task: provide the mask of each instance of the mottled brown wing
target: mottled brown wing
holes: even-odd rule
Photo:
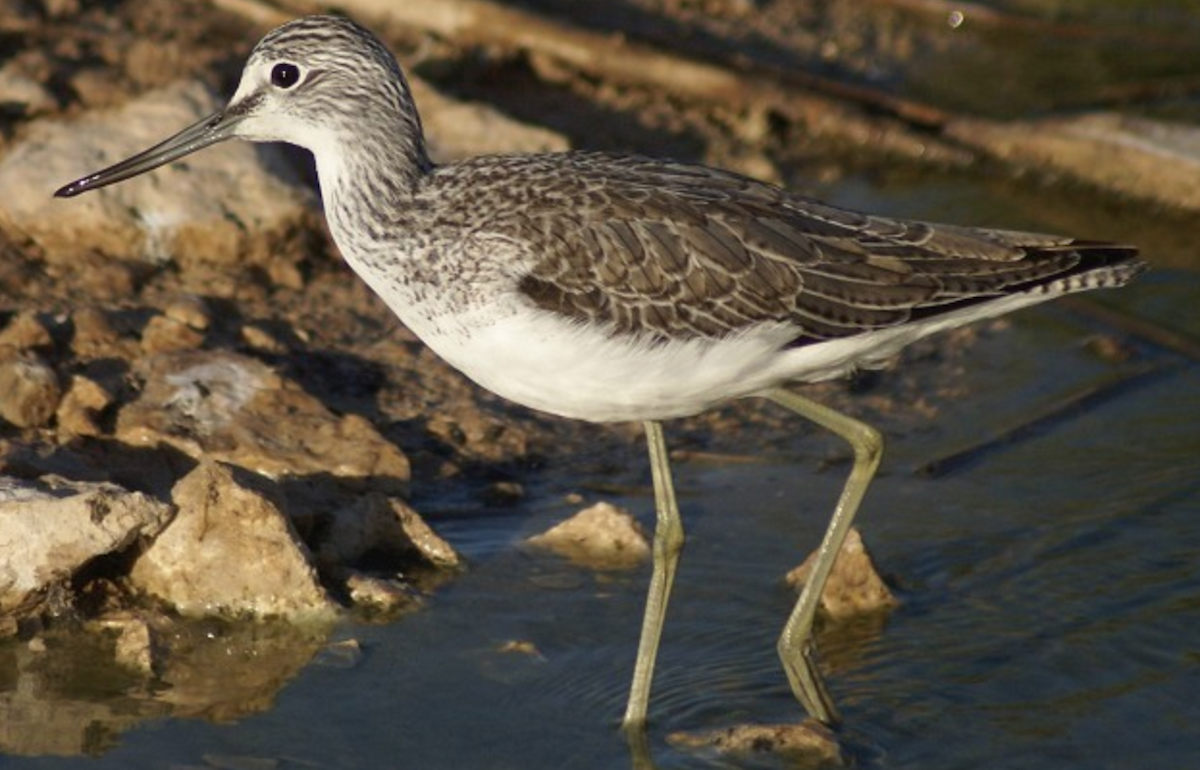
[[[796,343],[836,338],[900,324],[974,302],[1087,274],[1100,282],[1106,265],[1128,262],[1135,253],[1130,247],[1083,243],[1055,236],[946,226],[868,216],[822,204],[752,180],[702,167],[588,155],[572,156],[579,165],[574,177],[586,194],[570,217],[554,211],[538,230],[549,231],[538,264],[521,280],[520,288],[536,305],[575,318],[609,324],[616,333],[642,333],[664,338],[723,337],[765,322],[785,322],[796,327]],[[591,176],[599,165],[604,176]]]

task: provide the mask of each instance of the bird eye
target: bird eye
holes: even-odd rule
[[[281,89],[288,89],[295,85],[300,79],[300,68],[294,64],[285,62],[274,65],[271,71],[271,84]]]

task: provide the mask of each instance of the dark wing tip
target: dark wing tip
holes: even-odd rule
[[[1069,248],[1079,255],[1080,261],[1073,272],[1077,275],[1086,275],[1097,281],[1094,288],[1102,288],[1122,286],[1148,269],[1150,265],[1139,256],[1139,249],[1134,245],[1094,241],[1076,240],[1069,243]]]

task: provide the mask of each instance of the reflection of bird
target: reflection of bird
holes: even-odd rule
[[[822,380],[880,362],[920,337],[1067,293],[1124,284],[1143,268],[1134,248],[1045,235],[935,225],[870,216],[831,207],[737,175],[704,167],[614,155],[582,153],[485,157],[438,167],[427,156],[419,115],[397,61],[374,35],[346,19],[310,16],[269,32],[251,55],[229,106],[144,153],[64,187],[57,195],[71,196],[137,175],[226,138],[290,142],[313,151],[333,237],[348,263],[430,347],[485,388],[532,408],[589,421],[641,420],[646,425],[657,506],[653,574],[625,725],[642,727],[667,599],[683,539],[660,421],[696,413],[733,398],[761,394],[838,434],[852,445],[856,459],[809,579],[778,644],[795,695],[812,715],[826,723],[837,719],[811,652],[811,628],[822,587],[880,457],[882,442],[876,430],[783,388],[786,382]]]

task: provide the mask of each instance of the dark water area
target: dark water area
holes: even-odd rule
[[[937,401],[937,415],[890,434],[882,469],[863,506],[858,526],[883,572],[895,583],[902,604],[888,614],[821,629],[819,645],[830,688],[846,720],[838,736],[855,766],[866,768],[1086,770],[1196,766],[1200,750],[1200,361],[1075,306],[1058,303],[1026,311],[977,339],[965,362],[962,398]],[[565,493],[611,482],[632,492],[601,495],[653,525],[645,455],[632,451],[618,478],[571,478],[532,472],[521,503],[481,515],[457,515],[452,501],[424,508],[432,525],[469,559],[470,570],[433,593],[422,610],[388,624],[344,623],[329,638],[359,642],[361,659],[322,652],[324,637],[258,647],[215,625],[208,633],[210,670],[242,665],[277,684],[230,695],[229,708],[190,713],[164,693],[129,693],[120,677],[89,678],[86,665],[0,682],[0,691],[39,687],[50,719],[74,720],[89,756],[54,749],[0,757],[0,769],[137,768],[260,770],[303,768],[627,768],[633,760],[617,727],[628,691],[649,569],[600,574],[519,546],[522,538],[545,529],[581,506],[565,503]],[[779,452],[752,463],[679,462],[674,469],[689,537],[670,610],[651,705],[651,755],[660,768],[787,768],[787,759],[678,750],[664,740],[671,731],[795,721],[800,717],[773,647],[793,600],[781,577],[816,546],[846,472],[837,440],[806,430]],[[1200,227],[1170,215],[1122,207],[1095,197],[993,179],[880,171],[842,178],[817,191],[832,202],[886,214],[1064,232],[1137,242],[1156,269],[1128,288],[1094,298],[1103,308],[1200,341]],[[1125,385],[932,477],[917,471],[1079,393],[1112,373],[1083,343],[1099,333],[1120,338],[1134,353],[1124,367],[1141,372]],[[1176,3],[1165,26],[1141,4],[1109,3],[1120,27],[1126,6],[1173,40],[1200,32],[1200,8]],[[1116,73],[1149,66],[1140,50],[1116,47],[1123,64],[1080,73],[1112,84]],[[1030,66],[1011,64],[1003,77],[1056,103]],[[996,69],[981,48],[976,61],[959,69],[961,85]],[[936,92],[942,103],[972,102],[981,88]],[[1059,3],[1065,25],[1085,13],[1084,3]],[[18,660],[21,643],[3,642],[0,660]],[[1183,49],[1170,49],[1171,60],[1183,68]],[[912,93],[935,94],[928,80]]]

